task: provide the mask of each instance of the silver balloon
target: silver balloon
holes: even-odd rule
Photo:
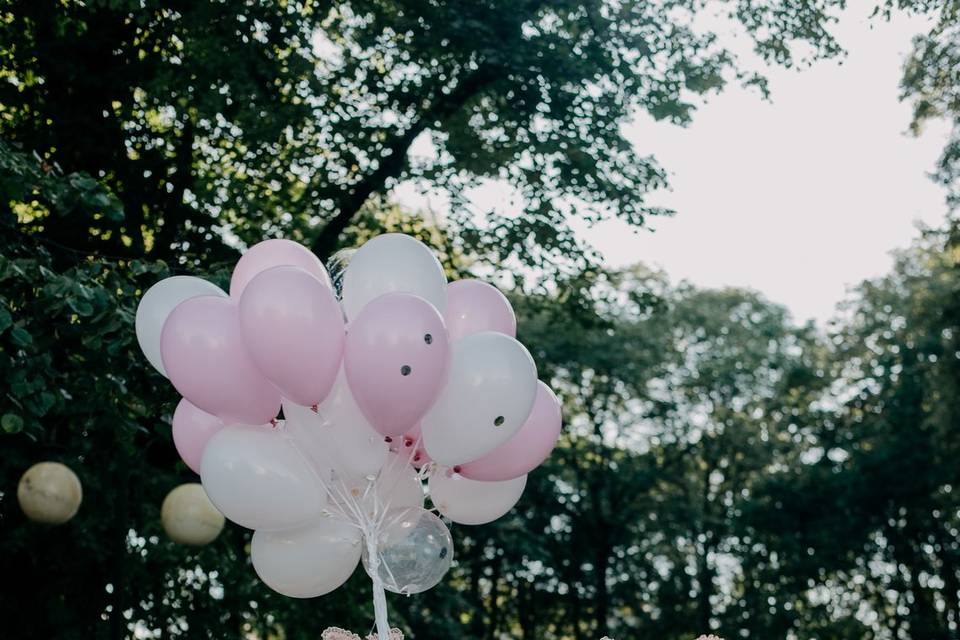
[[[347,248],[335,252],[329,259],[325,266],[330,276],[334,292],[338,299],[342,299],[343,277],[352,257],[356,252],[357,248]]]
[[[453,558],[453,543],[449,530],[438,516],[420,507],[392,509],[384,514],[383,522],[377,537],[379,562],[377,572],[386,590],[396,593],[408,595],[423,592],[437,585],[450,568]],[[367,573],[373,576],[369,549],[364,545],[362,560]]]

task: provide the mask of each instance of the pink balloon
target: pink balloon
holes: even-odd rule
[[[390,446],[390,450],[401,455],[402,460],[408,460],[411,465],[418,469],[433,461],[424,448],[421,432],[420,423],[405,433],[401,436],[391,438]]]
[[[516,318],[510,303],[500,291],[491,285],[476,279],[466,279],[449,283],[447,290],[447,302],[444,317],[450,340],[455,340],[470,334],[486,331],[496,331],[512,337],[516,335]]]
[[[345,372],[349,386],[362,413],[381,434],[397,436],[412,428],[433,405],[446,380],[449,357],[449,345],[443,320],[436,308],[424,299],[408,293],[391,293],[376,298],[365,306],[348,327],[344,357]]]
[[[230,283],[230,295],[235,299],[239,299],[247,285],[260,273],[273,267],[282,266],[297,266],[312,274],[328,288],[332,289],[329,277],[321,261],[309,249],[294,241],[283,239],[269,239],[256,244],[243,254],[235,266]]]
[[[561,407],[560,402],[550,388],[542,381],[538,381],[537,394],[530,415],[517,433],[509,440],[490,453],[477,460],[459,466],[457,470],[463,477],[480,481],[505,481],[523,476],[543,462],[551,452],[560,434],[562,422]]]
[[[345,341],[343,313],[331,290],[304,269],[292,266],[279,266],[262,271],[248,284],[239,300],[239,318],[244,341],[252,359],[262,374],[275,385],[283,396],[302,406],[312,406],[323,401],[331,391],[339,369]]]
[[[203,451],[210,438],[217,432],[224,427],[224,423],[217,417],[201,410],[185,399],[181,399],[174,413],[172,424],[172,431],[173,439],[177,452],[190,469],[199,474]]]
[[[164,368],[176,389],[195,406],[226,421],[247,424],[262,424],[274,419],[280,407],[280,394],[256,368],[243,343],[237,303],[231,299],[215,296],[200,296],[189,299],[178,305],[168,317],[161,334],[161,354]]]

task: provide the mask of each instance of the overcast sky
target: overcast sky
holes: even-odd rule
[[[628,127],[628,136],[642,153],[653,153],[671,173],[672,191],[657,195],[651,202],[676,209],[676,217],[651,221],[652,231],[633,232],[619,221],[581,230],[613,267],[641,261],[662,267],[674,280],[685,279],[702,286],[743,286],[758,290],[774,301],[787,305],[797,320],[827,320],[850,285],[885,272],[891,265],[890,250],[907,245],[916,234],[916,222],[938,225],[945,219],[944,194],[928,177],[947,137],[946,125],[931,125],[918,139],[906,133],[911,106],[898,100],[898,82],[911,37],[923,29],[925,22],[900,16],[889,23],[867,19],[868,2],[845,12],[835,31],[848,53],[842,64],[830,60],[799,71],[769,69],[772,102],[764,102],[757,93],[731,86],[700,109],[686,129],[641,118]],[[479,208],[509,208],[509,189],[489,187],[477,194]],[[400,200],[412,200],[409,190],[400,189]]]

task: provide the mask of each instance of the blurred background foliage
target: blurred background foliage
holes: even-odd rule
[[[730,638],[850,638],[956,640],[960,635],[960,499],[960,246],[956,224],[923,231],[887,276],[861,284],[827,330],[794,324],[784,308],[748,290],[702,290],[640,265],[613,272],[565,224],[572,211],[596,220],[617,215],[640,227],[649,216],[670,213],[645,204],[645,194],[666,184],[664,169],[622,139],[619,125],[638,109],[682,124],[692,118],[700,97],[735,81],[765,88],[761,74],[723,48],[715,34],[692,28],[704,2],[527,1],[417,2],[4,0],[0,5],[0,434],[0,553],[3,636],[30,638],[316,638],[328,624],[366,631],[371,621],[368,579],[358,571],[345,588],[318,600],[296,601],[274,595],[255,578],[248,557],[249,532],[230,525],[216,542],[197,551],[167,541],[159,524],[160,503],[170,488],[195,478],[177,458],[169,432],[176,394],[139,354],[132,326],[138,296],[155,281],[175,273],[196,273],[224,285],[240,248],[267,237],[293,237],[325,256],[389,229],[414,234],[434,246],[452,278],[478,274],[505,285],[520,319],[520,335],[565,403],[566,433],[512,514],[488,526],[456,528],[457,561],[448,579],[429,594],[390,600],[394,621],[414,638],[687,638],[715,629]],[[878,6],[876,20],[893,11],[925,12],[935,18],[904,69],[903,92],[915,104],[915,127],[934,116],[958,121],[958,2],[891,0]],[[719,2],[753,39],[761,59],[788,66],[842,53],[828,30],[837,0],[797,2]],[[20,473],[39,460],[62,460],[79,474],[86,494],[80,512],[68,525],[53,528],[27,523],[13,499]],[[471,208],[466,192],[487,179],[507,179],[523,193],[522,214],[507,218]],[[401,179],[448,194],[453,213],[405,211],[387,197]],[[934,176],[956,194],[958,150],[952,140]]]

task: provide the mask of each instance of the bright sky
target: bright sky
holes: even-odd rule
[[[898,82],[911,37],[923,29],[924,21],[900,16],[889,23],[867,18],[870,3],[853,3],[861,6],[846,11],[834,31],[849,53],[841,64],[833,60],[797,71],[775,68],[768,71],[773,102],[764,102],[757,93],[733,86],[713,98],[695,114],[693,124],[686,128],[654,122],[645,116],[629,126],[626,134],[642,153],[653,153],[671,173],[672,192],[658,194],[651,202],[676,209],[676,217],[651,221],[652,231],[635,232],[617,221],[582,229],[583,236],[598,248],[612,267],[640,261],[662,267],[673,280],[686,279],[700,286],[741,286],[759,290],[771,300],[787,305],[797,320],[827,320],[850,285],[887,271],[892,264],[890,250],[908,245],[916,235],[916,222],[938,225],[945,217],[944,193],[928,177],[947,137],[946,125],[931,126],[917,139],[906,133],[911,107],[898,101]],[[511,209],[509,189],[492,186],[476,193],[479,207]],[[411,191],[399,189],[398,198],[414,204]]]

